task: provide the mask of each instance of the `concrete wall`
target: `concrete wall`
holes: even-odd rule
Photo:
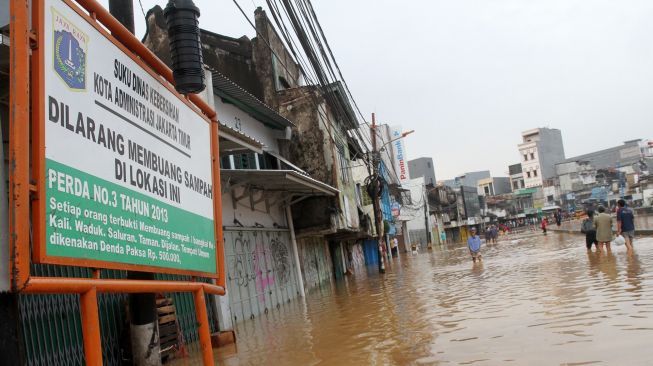
[[[256,70],[263,92],[263,101],[274,109],[278,109],[280,105],[280,101],[277,97],[277,91],[300,86],[300,71],[299,66],[295,63],[291,54],[285,47],[280,37],[269,20],[265,12],[260,7],[255,10],[255,23],[257,31],[260,35],[252,40],[253,50],[253,58]]]
[[[511,186],[510,178],[508,177],[494,177],[493,179],[494,191],[495,195],[499,195],[509,193],[512,191]]]
[[[565,158],[564,148],[562,138],[561,131],[557,129],[552,129],[544,128],[539,130],[541,135],[538,145],[539,160],[540,162],[542,173],[542,178],[547,179],[555,177],[555,164],[562,162]]]
[[[277,92],[280,105],[280,113],[295,123],[291,140],[288,146],[288,158],[314,178],[337,188],[340,192],[337,200],[320,198],[301,201],[293,212],[302,212],[294,216],[296,229],[306,230],[312,227],[319,231],[332,222],[334,230],[359,227],[355,183],[351,169],[352,164],[346,131],[336,120],[317,87],[298,87]],[[340,154],[338,147],[342,148],[343,159],[339,158]]]
[[[222,74],[259,99],[263,100],[264,96],[257,71],[254,65],[252,43],[246,36],[237,39],[213,33],[202,29],[200,35],[202,45],[203,59],[204,63]],[[143,39],[146,46],[168,65],[172,64],[171,60],[167,28],[161,7],[157,5],[148,11],[146,19],[147,31]]]
[[[436,180],[434,168],[433,159],[429,157],[422,157],[408,161],[408,163],[410,178],[413,179],[420,177],[424,177],[426,184],[435,185],[437,181]]]
[[[555,164],[564,161],[564,149],[561,132],[557,129],[543,128],[538,128],[522,132],[523,142],[518,145],[525,184],[527,188],[532,187],[541,186],[544,180],[555,177]],[[535,177],[534,171],[537,172]],[[523,156],[526,155],[526,160]]]
[[[402,206],[400,220],[406,220],[406,226],[409,232],[410,239],[411,243],[421,243],[426,245],[427,241],[426,213],[424,209],[425,199],[425,177],[420,177],[407,181],[409,182],[402,187],[410,190],[411,204]]]
[[[262,123],[234,105],[226,102],[218,96],[214,96],[214,107],[217,113],[218,118],[220,122],[232,128],[258,140],[264,144],[264,150],[279,153],[279,139],[283,137],[285,131],[272,129],[267,127]]]
[[[8,28],[9,22],[9,0],[0,0],[0,28],[7,26]]]

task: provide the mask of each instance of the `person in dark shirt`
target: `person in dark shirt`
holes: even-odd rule
[[[582,222],[581,227],[581,232],[586,235],[586,247],[588,251],[591,251],[592,244],[594,244],[596,248],[597,252],[599,251],[598,244],[596,237],[596,231],[594,228],[593,223],[594,215],[594,211],[588,208],[587,213],[587,218]]]
[[[625,200],[621,199],[616,203],[618,204],[617,215],[617,231],[618,235],[622,235],[624,237],[626,246],[628,251],[632,251],[633,247],[633,243],[635,230],[634,223],[634,213],[632,209],[626,205]]]

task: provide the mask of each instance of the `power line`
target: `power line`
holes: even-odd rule
[[[361,133],[360,126],[356,120],[351,120],[345,110],[344,105],[335,98],[338,81],[342,84],[346,93],[341,96],[347,101],[351,101],[364,123],[371,131],[371,126],[365,118],[356,102],[337,62],[313,8],[310,0],[299,0],[299,5],[289,0],[266,0],[271,15],[278,28],[286,47],[297,61],[297,67],[308,83],[321,89],[321,95],[330,107],[332,112],[342,121],[350,121],[359,126],[349,130],[363,146],[367,152],[371,150],[371,135]],[[237,1],[233,0],[235,4],[259,37],[270,50],[282,67],[298,86],[300,82],[290,70],[284,61],[274,50],[267,39],[259,32]],[[330,139],[335,143],[336,139],[331,130],[336,128],[317,102],[315,95],[311,93],[310,96],[318,114],[323,117],[322,123],[326,129]],[[401,182],[394,168],[394,159],[387,148],[383,152],[391,164],[384,169],[397,183]],[[383,145],[387,143],[378,126],[375,130]],[[295,37],[293,37],[284,19],[284,15],[289,22]],[[367,164],[371,163],[369,158],[363,154],[363,161]],[[345,138],[352,138],[345,128]],[[336,76],[336,72],[340,77],[340,82]],[[303,50],[301,53],[299,44]]]

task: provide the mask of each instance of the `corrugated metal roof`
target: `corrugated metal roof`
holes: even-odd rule
[[[265,145],[260,141],[250,136],[228,126],[222,123],[219,123],[219,137],[221,138],[220,147],[220,152],[228,154],[240,153],[250,151],[261,154]]]
[[[315,196],[334,196],[338,194],[339,190],[331,186],[293,170],[256,170],[234,169],[221,169],[221,179],[225,185],[242,184],[247,185],[254,189],[269,191],[283,192],[296,195]]]
[[[238,85],[217,71],[212,71],[213,91],[219,96],[227,100],[248,113],[261,122],[275,129],[284,129],[287,127],[294,127],[293,123]]]

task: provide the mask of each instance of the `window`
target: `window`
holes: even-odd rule
[[[533,176],[536,177],[538,176],[537,170],[534,170],[533,172]]]
[[[528,158],[527,154],[524,154],[523,157],[524,157],[524,161],[527,161],[528,159]]]
[[[487,196],[488,194],[489,196],[490,192],[489,186],[484,186],[484,191]]]
[[[346,156],[346,152],[344,146],[340,144],[337,144],[338,156],[339,163],[341,176],[341,180],[346,183],[347,182],[349,182],[349,164],[348,166],[349,161]]]
[[[527,176],[527,178],[530,178],[531,176],[531,172],[526,172]]]
[[[246,153],[244,154],[237,154],[233,155],[234,163],[234,169],[257,169],[256,162],[257,158],[255,153]]]
[[[220,158],[220,168],[223,169],[231,169],[230,155],[225,155]]]
[[[530,155],[531,160],[534,159],[534,153],[531,152]]]
[[[519,189],[519,181],[513,181],[513,189]]]

